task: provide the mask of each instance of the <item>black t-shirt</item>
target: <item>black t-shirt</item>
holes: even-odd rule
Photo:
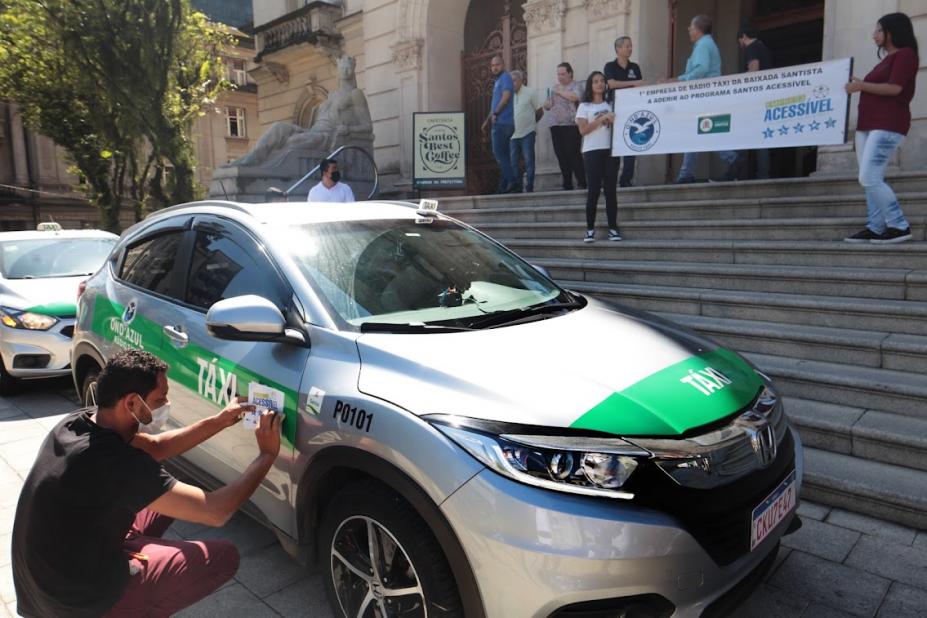
[[[629,61],[627,67],[621,67],[616,60],[607,62],[603,71],[607,84],[609,80],[622,81],[635,81],[643,79],[642,73],[638,64]],[[606,94],[606,100],[611,103],[614,98],[614,90],[609,88]]]
[[[129,445],[114,431],[96,425],[90,418],[92,410],[84,409],[68,415],[52,430],[43,443],[19,497],[12,538],[12,565],[19,613],[27,617],[89,617],[104,614],[120,599],[128,581],[128,559],[123,549],[124,540],[137,513],[171,488],[177,481],[145,452]]]
[[[760,39],[756,39],[744,49],[744,72],[746,72],[751,61],[756,59],[759,63],[759,70],[766,70],[772,68],[772,57],[769,49]]]

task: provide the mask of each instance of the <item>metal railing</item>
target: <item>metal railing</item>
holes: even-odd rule
[[[369,194],[366,198],[368,200],[373,199],[379,191],[379,178],[377,166],[371,154],[361,147],[349,145],[345,145],[339,147],[324,157],[323,161],[327,159],[332,159],[344,151],[349,150],[355,150],[361,152],[367,159],[370,163],[373,170],[373,186]],[[313,168],[288,188],[284,190],[274,187],[269,188],[266,192],[267,201],[277,198],[282,198],[286,201],[289,201],[289,197],[297,187],[301,185],[320,169],[321,162]]]

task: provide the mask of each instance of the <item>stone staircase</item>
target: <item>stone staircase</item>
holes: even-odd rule
[[[619,190],[619,220],[624,242],[608,242],[601,226],[596,244],[584,244],[584,193],[555,192],[508,196],[479,196],[441,199],[440,211],[465,221],[497,239],[533,263],[548,269],[552,276],[569,289],[652,312],[686,325],[743,354],[774,379],[785,400],[787,412],[800,430],[806,449],[805,498],[927,530],[927,199],[927,173],[903,173],[889,178],[911,223],[914,241],[898,245],[851,245],[840,240],[863,227],[866,209],[863,194],[854,178],[840,177],[633,188]],[[604,205],[600,203],[599,220],[604,227]]]

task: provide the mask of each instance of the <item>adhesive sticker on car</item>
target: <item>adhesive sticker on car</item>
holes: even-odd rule
[[[316,416],[320,415],[325,396],[325,391],[317,387],[314,386],[310,388],[306,405],[306,411]]]

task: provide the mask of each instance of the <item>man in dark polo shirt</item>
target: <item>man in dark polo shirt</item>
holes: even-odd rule
[[[168,416],[167,365],[149,353],[132,350],[118,353],[106,365],[97,380],[97,409],[83,409],[66,416],[50,433],[42,445],[19,498],[12,537],[12,566],[19,613],[25,617],[168,616],[212,593],[233,576],[240,562],[236,548],[229,541],[173,541],[160,538],[174,518],[221,527],[261,483],[279,453],[281,417],[270,414],[262,417],[256,435],[260,454],[238,480],[211,493],[175,480],[158,462],[186,451],[238,421],[246,410],[254,408],[235,401],[217,414],[189,426],[154,435],[143,432],[146,428],[155,430]]]
[[[752,72],[766,70],[772,68],[772,56],[768,47],[758,37],[758,31],[753,25],[743,25],[738,32],[738,42],[743,52],[744,64],[742,68],[743,72]],[[768,179],[770,174],[770,149],[758,149],[753,151],[756,161],[756,179]]]
[[[603,72],[606,80],[608,89],[606,99],[608,103],[613,103],[615,90],[646,85],[640,67],[629,59],[633,51],[633,46],[631,38],[627,36],[621,36],[615,40],[614,46],[616,55],[616,59],[605,64]],[[619,180],[619,187],[631,187],[635,166],[635,156],[626,156],[622,158],[624,163]]]

